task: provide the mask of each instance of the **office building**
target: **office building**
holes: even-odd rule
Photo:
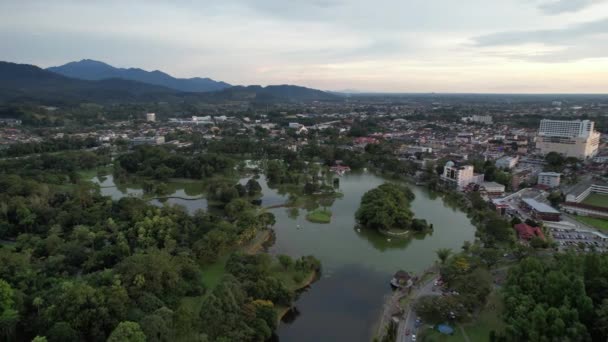
[[[586,159],[597,154],[599,147],[600,134],[594,130],[594,122],[589,120],[576,120],[572,121],[543,119],[541,121],[536,143],[537,148],[541,154],[545,155],[551,152],[556,152],[567,157],[573,157],[581,159]]]
[[[146,116],[146,121],[151,122],[155,122],[156,118],[156,117],[155,113],[147,113]]]

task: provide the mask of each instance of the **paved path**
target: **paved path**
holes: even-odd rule
[[[413,305],[418,298],[429,295],[441,295],[441,290],[433,291],[434,283],[439,277],[434,277],[424,284],[419,287],[412,290],[413,291],[411,295],[410,304],[405,308],[405,312],[402,318],[399,323],[396,342],[405,342],[411,340],[411,335],[416,333],[417,329],[415,325],[417,317],[416,313],[413,309]],[[410,335],[406,335],[406,330],[410,331]]]

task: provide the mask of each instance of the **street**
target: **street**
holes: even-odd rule
[[[441,290],[433,291],[434,284],[440,277],[434,277],[426,283],[419,288],[414,288],[412,294],[411,303],[406,309],[402,318],[399,323],[396,342],[404,342],[411,341],[412,337],[412,334],[416,334],[417,329],[415,324],[417,316],[413,309],[413,305],[419,297],[430,295],[441,295]],[[410,331],[410,335],[406,335],[406,331]]]

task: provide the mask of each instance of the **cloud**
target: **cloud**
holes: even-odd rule
[[[608,59],[600,61],[589,59],[607,56],[608,20],[600,20],[608,7],[608,2],[588,7],[602,0],[504,0],[500,1],[472,0],[457,2],[450,0],[377,0],[371,1],[349,0],[109,0],[98,2],[74,0],[0,0],[0,43],[3,59],[46,66],[87,58],[103,60],[116,66],[163,70],[179,77],[208,76],[235,84],[262,84],[293,83],[326,89],[354,88],[389,91],[441,91],[458,90],[483,91],[492,87],[516,87],[529,81],[539,89],[557,74],[579,80],[579,85],[593,79],[589,86],[605,91],[605,80],[608,76]],[[519,82],[508,81],[519,71]],[[569,13],[565,16],[553,16],[546,13]],[[558,61],[575,61],[569,64],[553,64]],[[543,11],[534,10],[542,3]],[[583,73],[581,68],[588,68],[591,72]]]
[[[584,23],[562,28],[524,31],[513,31],[493,33],[473,38],[474,46],[483,50],[486,54],[514,59],[548,63],[559,63],[596,58],[608,58],[608,45],[604,44],[608,36],[608,18]]]
[[[554,1],[542,3],[538,8],[545,13],[552,15],[565,13],[570,12],[576,12],[591,6],[598,3],[605,1],[606,0],[554,0]]]
[[[564,28],[523,31],[515,31],[501,32],[475,37],[473,40],[477,46],[515,45],[529,43],[557,44],[570,45],[575,44],[577,39],[600,35],[605,35],[608,30],[608,18],[598,20],[579,24]]]

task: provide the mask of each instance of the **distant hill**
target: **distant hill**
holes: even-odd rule
[[[51,103],[72,102],[109,102],[144,101],[173,98],[177,92],[169,88],[123,79],[111,79],[96,81],[91,81],[69,78],[40,68],[32,65],[0,62],[0,100],[7,101],[38,101],[43,100]]]
[[[46,70],[69,77],[86,80],[101,80],[113,78],[117,78],[141,82],[165,87],[184,92],[206,92],[220,90],[231,87],[228,83],[217,81],[207,78],[189,78],[187,79],[175,78],[163,72],[157,70],[153,71],[148,71],[137,68],[117,68],[102,62],[88,59],[86,59],[76,62],[71,62],[61,66],[47,68]]]
[[[341,100],[340,96],[319,90],[299,86],[289,85],[272,85],[264,87],[256,85],[250,86],[236,86],[215,92],[206,94],[211,99],[215,101],[237,101],[262,102],[297,102],[320,101],[330,101]]]
[[[280,85],[263,87],[259,86],[237,86],[210,92],[183,92],[161,86],[118,78],[98,80],[85,80],[72,78],[31,65],[6,62],[0,62],[0,101],[44,102],[48,104],[77,103],[87,102],[106,103],[163,101],[170,102],[182,102],[186,101],[215,103],[234,102],[266,103],[289,102],[330,101],[341,100],[340,96],[314,89],[290,85]]]

